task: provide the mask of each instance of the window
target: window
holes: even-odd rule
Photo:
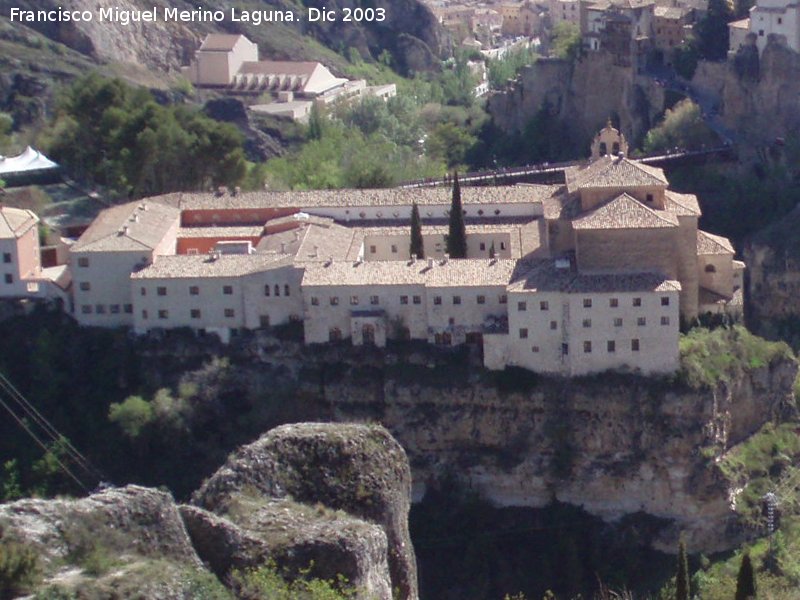
[[[646,201],[648,204],[652,204],[654,200],[654,198],[653,194],[646,194]]]
[[[479,247],[480,251],[484,251],[486,250],[486,246],[484,242],[481,242],[479,245]]]
[[[453,296],[452,301],[453,305],[460,305],[461,303],[461,297],[457,295],[455,296]]]
[[[632,306],[637,307],[641,307],[642,305],[642,299],[639,297],[634,297],[632,301]]]
[[[504,294],[499,296],[499,304],[507,304],[507,295]]]
[[[200,309],[191,309],[190,311],[190,315],[192,319],[198,319],[201,317],[201,313]]]
[[[162,286],[158,286],[160,287],[157,287],[157,295],[160,296],[166,296],[167,294],[167,288]]]
[[[227,286],[223,286],[223,294],[226,295],[232,295],[233,293],[233,288],[234,287],[230,286],[225,285]]]
[[[332,342],[340,341],[342,338],[342,333],[340,329],[336,327],[329,329],[329,341]]]
[[[269,283],[264,286],[264,296],[267,297],[271,296],[271,291]]]
[[[370,245],[369,249],[371,254],[373,254],[377,253],[377,249],[375,245]]]
[[[764,30],[759,30],[759,36],[764,36]]]
[[[547,301],[541,301],[540,304],[540,309],[541,311],[545,311],[549,310],[549,302]]]
[[[485,300],[486,300],[484,295],[478,295],[477,298],[477,304],[481,305],[484,304],[485,304]]]
[[[615,353],[616,349],[616,344],[614,340],[611,340],[607,341],[607,352],[610,353]]]
[[[518,310],[519,312],[523,312],[527,310],[527,304],[525,301],[522,301],[518,302]]]
[[[528,337],[528,329],[526,328],[520,328],[519,331],[519,338],[522,339],[527,339]]]
[[[448,325],[450,326],[454,326],[455,324],[455,318],[453,317],[449,317],[448,320]]]
[[[124,313],[128,314],[132,314],[133,308],[132,304],[124,304],[123,309]]]
[[[623,319],[618,317],[616,318],[614,318],[614,322],[613,322],[615,327],[619,327],[623,326]]]
[[[167,319],[168,317],[168,310],[163,309],[158,311],[158,318],[161,319]]]
[[[6,284],[12,284],[13,282],[13,275],[11,274],[6,274],[5,273],[4,278]]]
[[[662,316],[660,320],[661,325],[664,326],[668,326],[670,323],[670,318],[667,316]]]
[[[339,304],[339,298],[337,297],[330,297],[329,301],[330,303],[330,305],[335,306]]]
[[[142,310],[142,319],[148,319],[148,311],[146,310]]]
[[[370,304],[373,305],[379,305],[379,297],[375,295],[371,295],[373,296],[370,296]]]
[[[592,323],[591,319],[583,319],[582,326],[585,328],[591,328]]]
[[[284,295],[288,297],[289,295],[290,297],[290,287],[288,284],[284,284]]]
[[[420,303],[421,305],[421,296],[417,295],[413,296],[413,304],[419,305]]]
[[[120,312],[120,305],[118,304],[113,304],[109,306],[110,312],[112,314],[119,314]]]
[[[12,258],[11,253],[3,253],[3,262],[7,264],[12,262]]]
[[[646,318],[644,317],[638,317],[637,320],[637,326],[645,326],[646,324]]]
[[[705,266],[704,271],[707,273],[715,273],[716,271],[715,265],[709,264]]]
[[[440,296],[434,296],[434,305],[441,305],[442,303],[442,297]]]
[[[620,305],[619,304],[618,298],[610,298],[609,301],[609,306],[612,308],[616,308]]]
[[[81,257],[79,258],[78,259],[78,266],[84,268],[89,267],[89,258],[87,257]]]
[[[584,341],[583,344],[583,349],[584,353],[591,353],[592,351],[592,345],[591,341]]]
[[[190,286],[189,291],[190,295],[195,296],[199,295],[199,287],[197,286]]]
[[[91,314],[92,312],[92,306],[90,305],[82,305],[81,310],[82,314]]]
[[[224,308],[224,316],[227,318],[232,318],[236,315],[234,309],[230,308],[226,308],[225,310]]]
[[[105,314],[106,310],[106,306],[102,304],[98,304],[95,306],[95,310],[97,314]]]
[[[401,295],[400,298],[400,304],[403,305],[407,305],[409,300],[409,297],[406,295]]]
[[[89,291],[91,288],[90,282],[80,282],[79,287],[81,291]]]
[[[557,330],[558,326],[558,325],[557,321],[550,321],[550,330]]]
[[[639,339],[632,339],[631,342],[631,350],[634,352],[638,352],[640,349],[640,344]]]
[[[583,307],[586,308],[591,308],[592,306],[592,299],[590,298],[584,298],[583,301]]]
[[[311,297],[311,305],[313,306],[317,306],[319,305],[319,301],[318,297]]]
[[[669,297],[661,297],[661,306],[669,306],[670,302],[670,301]]]
[[[147,290],[145,287],[141,287],[140,290],[140,295],[142,296],[146,296],[147,294]]]
[[[780,24],[782,24],[782,18],[780,17],[777,18],[777,23]]]
[[[566,356],[567,355],[569,354],[569,345],[566,343],[562,343],[561,351],[562,355]]]
[[[540,351],[539,346],[534,345],[534,346],[531,347],[531,351],[534,353],[538,353]]]
[[[391,252],[393,253],[397,253],[398,251],[397,246],[395,245],[391,245]]]
[[[506,245],[504,241],[503,243],[501,240],[500,244],[500,248],[501,250],[505,250],[506,249]],[[496,211],[496,213],[499,213],[499,211]]]
[[[277,297],[281,296],[280,295],[280,286],[277,284],[275,284],[274,287],[274,295]]]
[[[359,303],[359,298],[357,295],[353,295],[350,299],[350,304],[353,305],[358,305]]]

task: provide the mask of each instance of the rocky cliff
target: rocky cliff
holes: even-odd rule
[[[664,108],[663,88],[659,87],[650,79],[635,75],[632,70],[614,65],[611,55],[602,52],[588,54],[575,64],[559,59],[542,59],[524,69],[507,90],[493,94],[489,99],[488,109],[496,124],[506,132],[521,131],[525,125],[540,109],[545,108],[552,115],[571,125],[575,139],[587,141],[582,147],[588,147],[588,142],[611,116],[617,118],[622,129],[631,140],[638,142],[653,125]]]
[[[800,320],[800,249],[798,234],[800,230],[800,209],[796,209],[783,219],[752,236],[747,242],[744,249],[744,259],[747,264],[746,290],[748,298],[748,316],[754,327],[765,335],[774,336],[780,333],[786,339],[792,339],[795,345],[800,339],[800,331],[796,328]]]
[[[232,573],[274,563],[281,572],[331,580],[343,575],[358,597],[367,600],[417,599],[416,563],[408,532],[411,477],[405,453],[385,429],[378,426],[320,424],[282,426],[240,450],[196,493],[195,502],[203,506],[178,506],[168,493],[137,486],[106,490],[78,500],[26,500],[0,505],[0,542],[32,551],[37,558],[33,589],[56,588],[66,594],[77,593],[79,597],[150,598],[229,598],[219,580],[233,584]],[[4,592],[7,579],[1,579],[0,592]]]

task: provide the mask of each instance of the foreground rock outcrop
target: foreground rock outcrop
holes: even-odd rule
[[[323,424],[300,424],[277,428],[237,452],[194,496],[199,506],[178,506],[169,493],[138,486],[109,489],[78,500],[26,500],[0,505],[0,538],[34,552],[42,575],[35,589],[56,587],[60,593],[91,597],[180,599],[229,597],[221,582],[233,583],[232,574],[272,564],[289,576],[301,574],[334,582],[343,575],[357,597],[366,600],[418,599],[416,565],[408,531],[411,478],[405,452],[383,427],[375,426]]]
[[[190,533],[201,556],[222,573],[252,561],[254,556],[267,553],[293,568],[304,568],[313,558],[315,576],[328,577],[339,572],[368,597],[392,598],[392,590],[397,588],[402,598],[417,599],[416,565],[408,531],[407,518],[410,505],[411,476],[404,450],[383,427],[346,424],[305,424],[283,426],[272,430],[256,442],[242,448],[198,490],[193,499],[194,504],[228,519],[236,528],[224,528],[214,516],[188,507],[184,509]],[[243,554],[219,551],[226,546],[235,549],[239,546],[225,540],[247,539],[249,551]],[[382,565],[388,560],[391,580],[381,576]]]

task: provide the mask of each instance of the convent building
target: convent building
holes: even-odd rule
[[[596,139],[591,162],[567,171],[565,184],[461,188],[467,241],[467,259],[451,259],[444,253],[451,191],[442,187],[288,192],[175,193],[105,209],[71,249],[75,318],[83,325],[133,328],[137,333],[180,327],[217,334],[224,340],[239,332],[302,320],[306,344],[344,343],[384,345],[391,340],[422,340],[445,347],[465,343],[481,346],[486,367],[499,370],[510,364],[541,372],[576,375],[612,369],[669,373],[678,367],[679,323],[704,313],[741,312],[743,262],[735,260],[729,240],[697,229],[700,210],[695,196],[671,191],[662,170],[625,157],[625,139],[609,125]],[[416,202],[423,224],[424,257],[410,255],[410,214]]]

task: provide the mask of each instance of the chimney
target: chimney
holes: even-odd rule
[[[318,257],[318,250],[319,250],[317,245],[314,245],[313,248],[313,257]]]
[[[412,253],[411,256],[411,260],[412,262],[416,262],[417,258],[417,254],[416,253]]]
[[[280,247],[281,254],[286,252],[286,246],[285,242],[281,242]]]
[[[118,235],[123,236],[127,234],[128,232],[128,227],[127,225],[123,225],[119,230]]]
[[[427,263],[428,269],[432,269],[434,266],[434,259],[429,257]]]
[[[217,197],[221,197],[225,195],[226,191],[226,189],[224,186],[220,186],[217,188],[216,195]]]

